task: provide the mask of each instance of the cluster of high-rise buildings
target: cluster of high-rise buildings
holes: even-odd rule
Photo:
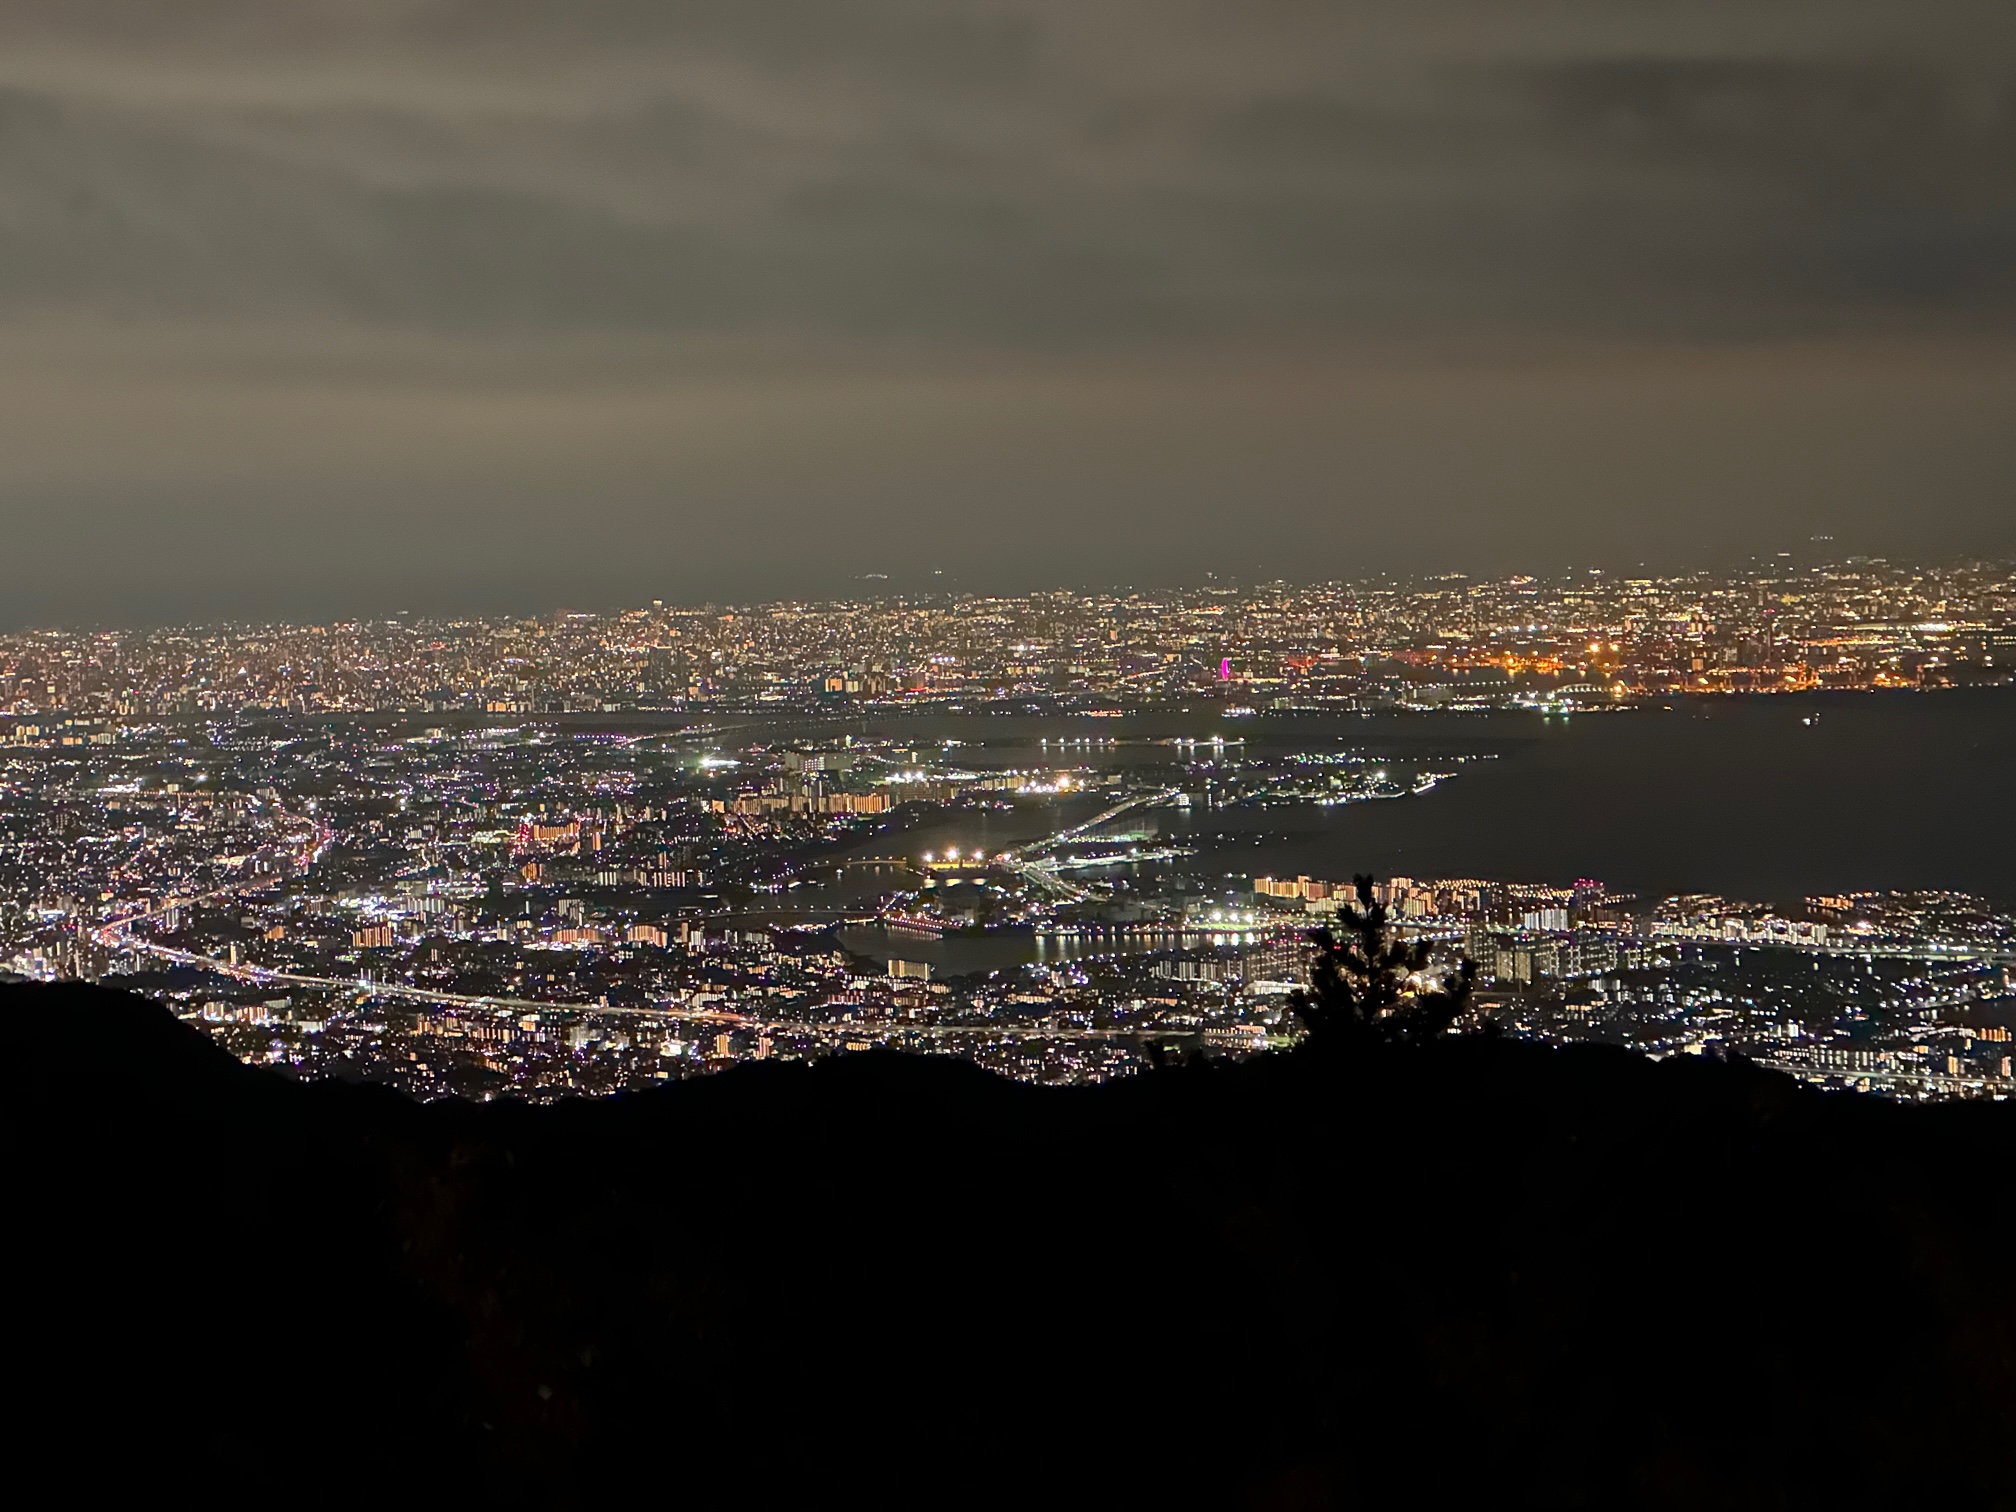
[[[2015,1092],[2007,1007],[2016,994],[2016,920],[1968,894],[1945,891],[1871,892],[1808,898],[1788,910],[1703,893],[1666,898],[1647,908],[1586,878],[1569,887],[1484,880],[1390,878],[1373,885],[1372,895],[1401,933],[1423,935],[1471,964],[1481,997],[1512,1029],[1557,1041],[1605,1041],[1659,1054],[1738,1053],[1821,1085],[1872,1087],[1918,1095],[2008,1096]],[[1297,912],[1326,923],[1357,904],[1353,884],[1300,876],[1252,879],[1254,898],[1272,916]]]
[[[1017,596],[926,596],[556,614],[548,617],[436,620],[408,616],[320,625],[232,625],[132,631],[35,631],[0,635],[0,741],[87,746],[122,721],[256,709],[281,711],[466,710],[499,714],[1047,699],[1075,707],[1134,707],[1207,697],[1243,706],[1485,706],[1536,701],[1600,702],[1653,693],[1933,687],[2008,680],[2016,663],[2016,564],[1983,562],[1915,566],[1870,559],[1800,566],[1775,558],[1738,571],[1635,577],[1590,570],[1554,578],[1388,577],[1307,585],[1272,583],[1165,591],[1042,592]]]

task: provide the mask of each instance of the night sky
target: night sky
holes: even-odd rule
[[[1929,0],[1286,3],[1282,0],[663,0],[5,0],[0,41],[0,622],[121,623],[188,617],[584,607],[953,585],[976,589],[1375,572],[1713,563],[1791,547],[1917,555],[2016,551],[2016,5]]]

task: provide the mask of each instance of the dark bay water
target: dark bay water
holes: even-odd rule
[[[844,728],[931,744],[950,738],[971,743],[950,753],[972,765],[1151,763],[1172,759],[1166,737],[1229,735],[1257,755],[1348,749],[1400,759],[1482,755],[1430,794],[1395,801],[1192,813],[1193,838],[1213,833],[1196,868],[1217,873],[1346,876],[1354,872],[1566,882],[1588,876],[1648,897],[1695,890],[1784,903],[1812,893],[1871,888],[1954,887],[2016,906],[2016,691],[1982,690],[1936,693],[1679,700],[1631,711],[1560,718],[1526,712],[1224,719],[1202,713],[1127,720],[986,716],[867,720]],[[987,823],[970,841],[995,845],[1041,817]],[[1114,748],[1041,746],[1041,740],[1121,740]],[[958,823],[934,827],[933,841],[954,837]]]
[[[848,949],[877,960],[897,959],[930,964],[936,977],[998,971],[1033,962],[1055,964],[1100,954],[1170,944],[1174,940],[1116,942],[1093,939],[1046,937],[1024,929],[972,935],[956,934],[938,938],[877,926],[858,926],[841,929],[836,937]]]

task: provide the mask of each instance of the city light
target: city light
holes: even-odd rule
[[[308,1074],[358,1061],[421,1095],[554,1096],[651,1084],[758,1056],[809,1056],[857,1045],[947,1046],[1017,1076],[1094,1081],[1139,1067],[1138,1034],[1179,1030],[1243,1054],[1299,1035],[1284,989],[1306,973],[1309,931],[1349,917],[1349,838],[1329,878],[1254,876],[1315,818],[1357,805],[1431,805],[1483,763],[1518,758],[1444,737],[1440,714],[1661,719],[1679,687],[1774,698],[1814,687],[1943,689],[2009,680],[2016,578],[2007,567],[1851,564],[1714,576],[1393,582],[1114,597],[1088,594],[791,607],[789,614],[652,610],[509,620],[2,635],[0,967],[28,979],[144,980],[240,1054]],[[1967,894],[1844,893],[1774,905],[1609,896],[1599,884],[1385,878],[1377,900],[1445,966],[1466,957],[1520,1032],[1559,1041],[1594,1034],[1662,1056],[1732,1048],[1811,1080],[1915,1097],[2001,1095],[2004,1045],[1966,1015],[2007,991],[2016,922]],[[913,867],[900,860],[913,825],[969,825],[1012,808],[1018,840],[935,846]],[[1185,731],[1090,739],[1060,722],[1017,737],[981,711],[1061,722],[1094,712]],[[1418,750],[1388,735],[1368,754],[1364,721],[1389,709],[1422,716]],[[1819,752],[1847,722],[1802,700],[1784,718]],[[1049,762],[1125,746],[1127,760],[1063,771]],[[906,723],[913,713],[966,720],[960,738]],[[1784,962],[1797,962],[1801,1008],[1779,1008]],[[837,703],[850,717],[832,734],[808,731]]]

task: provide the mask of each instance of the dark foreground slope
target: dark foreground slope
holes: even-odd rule
[[[2016,1505],[2015,1107],[1904,1108],[1815,1094],[1748,1068],[1474,1042],[1337,1062],[1306,1055],[1154,1074],[1098,1091],[1037,1091],[950,1061],[862,1055],[809,1066],[756,1066],[635,1099],[547,1108],[417,1105],[371,1087],[296,1084],[243,1068],[152,1004],[83,988],[4,988],[13,1464],[67,1479],[72,1494],[202,1487],[213,1500],[446,1497],[518,1504],[775,1505],[779,1500],[1254,1506],[1423,1505],[1460,1490],[1491,1506]]]

